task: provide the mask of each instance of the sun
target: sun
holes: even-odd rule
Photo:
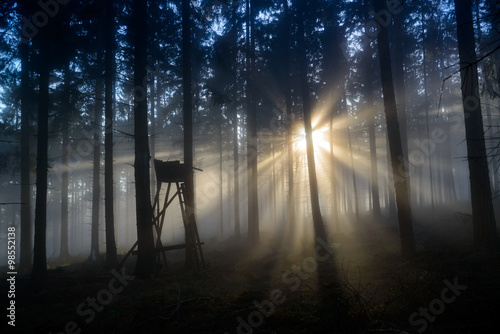
[[[313,142],[315,149],[320,148],[327,150],[329,150],[330,145],[328,139],[326,132],[327,129],[315,129],[312,134]],[[294,141],[295,145],[294,145],[296,150],[305,152],[307,147],[305,131],[302,127],[298,132]]]

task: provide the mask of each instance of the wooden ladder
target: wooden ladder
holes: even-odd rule
[[[186,264],[189,268],[190,265],[196,266],[193,268],[199,270],[205,268],[203,253],[201,247],[202,243],[200,241],[199,235],[196,222],[194,215],[194,212],[189,212],[192,208],[187,207],[185,203],[185,184],[183,183],[176,182],[177,191],[179,198],[183,222],[186,235],[185,239],[186,245]]]

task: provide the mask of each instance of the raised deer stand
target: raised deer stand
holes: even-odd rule
[[[186,266],[190,266],[197,270],[205,267],[203,255],[201,247],[204,243],[200,240],[194,214],[190,214],[185,204],[185,183],[187,178],[193,171],[187,170],[186,166],[178,161],[172,161],[166,162],[158,160],[154,160],[154,166],[156,174],[157,185],[154,204],[153,205],[153,220],[155,235],[156,236],[155,247],[157,254],[157,263],[162,262],[167,267],[165,252],[171,250],[186,249]],[[180,244],[163,246],[161,238],[163,228],[167,209],[176,198],[178,199],[181,211],[185,234],[185,244]],[[137,240],[118,266],[118,270],[122,266],[130,254],[137,255]],[[160,198],[163,182],[167,185],[162,207],[160,210]],[[175,193],[170,197],[171,188],[174,183],[175,187]]]

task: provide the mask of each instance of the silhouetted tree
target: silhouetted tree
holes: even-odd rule
[[[105,7],[104,31],[105,55],[105,164],[104,168],[105,172],[105,178],[104,182],[105,190],[105,216],[106,238],[106,264],[109,268],[114,267],[117,263],[117,256],[114,227],[114,196],[113,173],[113,123],[114,119],[113,104],[113,96],[114,50],[113,46],[114,34],[114,21],[113,0],[106,0]],[[137,105],[135,112],[140,114],[145,113],[146,121],[146,147],[147,145],[147,103],[144,108],[141,104],[141,111],[138,112],[139,107]],[[146,53],[146,46],[135,44],[135,57],[139,53]],[[136,58],[136,66],[143,66],[143,72],[146,66],[145,61],[139,65]],[[145,38],[146,29],[144,27],[144,35],[139,38]],[[146,164],[147,173],[149,173],[149,164]],[[149,191],[149,177],[146,182]],[[134,84],[138,82],[134,75]],[[149,149],[146,156],[149,160]],[[139,149],[143,150],[143,146],[139,145]],[[139,136],[143,135],[141,128]],[[137,153],[137,142],[136,143],[136,155]],[[146,96],[144,92],[144,101]],[[144,50],[140,50],[143,46]],[[135,67],[136,72],[138,67]],[[143,112],[142,108],[146,109]],[[137,134],[135,138],[137,140]]]
[[[297,45],[300,76],[300,84],[302,95],[302,99],[304,118],[304,125],[306,141],[306,147],[307,163],[309,179],[311,206],[315,237],[323,240],[327,240],[327,235],[319,204],[319,199],[314,150],[314,145],[312,135],[313,131],[311,121],[312,106],[311,105],[307,69],[306,50],[304,23],[304,15],[307,11],[306,3],[302,1],[298,1],[297,14]]]
[[[258,158],[257,135],[257,123],[255,75],[255,21],[254,2],[251,0],[246,0],[246,13],[247,17],[246,28],[246,36],[247,44],[246,48],[247,62],[247,146],[247,175],[248,207],[248,241],[253,245],[258,244],[260,239],[259,218],[258,193]]]
[[[185,182],[185,207],[187,215],[185,239],[186,245],[186,269],[193,269],[194,264],[193,260],[194,242],[190,224],[194,223],[195,213],[195,205],[193,167],[193,117],[192,86],[191,49],[191,29],[190,4],[190,0],[182,0],[182,79],[183,99],[184,143],[184,159],[185,167],[188,172]]]
[[[70,257],[68,243],[68,213],[69,215],[68,208],[69,168],[69,150],[70,140],[69,136],[70,124],[70,119],[69,121],[71,111],[70,100],[70,71],[69,62],[70,60],[66,52],[64,59],[64,92],[62,104],[64,108],[62,111],[62,165],[61,188],[61,232],[60,255],[59,253],[60,260],[65,261]]]
[[[32,280],[36,288],[45,282],[47,268],[46,245],[47,205],[48,167],[48,141],[49,101],[49,80],[51,64],[50,60],[51,46],[50,34],[52,29],[52,24],[50,23],[38,32],[38,40],[40,45],[38,70],[39,72],[39,90],[37,148],[36,193],[35,214],[35,221]]]
[[[283,79],[284,87],[285,105],[286,121],[286,137],[287,159],[288,188],[287,201],[288,231],[293,235],[296,229],[295,222],[295,199],[294,170],[293,166],[294,162],[293,139],[294,117],[292,109],[291,82],[290,74],[291,70],[290,58],[291,44],[291,32],[292,30],[290,9],[288,5],[288,0],[283,0],[283,17],[284,23],[282,32],[284,41],[283,44],[285,48],[283,63],[284,63],[284,81]]]
[[[30,89],[30,83],[29,58],[30,52],[29,45],[25,41],[21,40],[19,44],[19,55],[21,63],[21,204],[21,217],[20,264],[19,271],[23,272],[31,268],[31,253],[32,248],[31,237],[31,215],[30,154],[30,105],[29,101]],[[28,13],[27,0],[20,0],[18,4],[21,17],[29,17]],[[21,26],[24,24],[21,20]]]
[[[415,247],[412,224],[411,207],[409,199],[409,188],[407,166],[401,163],[403,157],[403,151],[396,105],[391,65],[390,53],[387,27],[381,25],[378,31],[377,39],[379,54],[379,59],[383,94],[390,152],[393,178],[396,196],[396,201],[401,241],[402,251],[402,256],[407,259],[415,257]],[[384,0],[374,0],[375,13],[386,9]],[[401,169],[404,173],[399,173]]]
[[[462,88],[462,97],[465,119],[465,131],[467,146],[467,155],[469,168],[472,211],[472,219],[474,235],[474,245],[477,247],[491,249],[497,245],[496,222],[493,208],[486,150],[484,136],[484,132],[479,90],[472,11],[472,0],[455,0],[455,6],[458,44],[460,61],[460,69]]]
[[[364,73],[364,93],[366,101],[366,107],[368,127],[368,133],[370,157],[370,175],[371,189],[372,209],[374,217],[380,217],[381,215],[379,193],[378,170],[377,151],[376,138],[375,123],[377,111],[374,105],[374,88],[373,83],[375,78],[373,55],[373,50],[370,43],[367,43],[363,52],[363,56],[362,61]],[[371,7],[365,1],[365,18],[368,22],[370,18],[368,9]]]
[[[135,176],[136,202],[136,215],[137,227],[138,249],[137,261],[135,275],[139,278],[150,278],[154,271],[155,259],[155,255],[153,231],[153,215],[150,194],[149,163],[150,157],[148,139],[148,127],[147,100],[146,95],[147,89],[146,85],[147,65],[147,3],[142,0],[133,0],[134,54],[134,128],[135,158],[134,162]]]
[[[422,8],[422,43],[423,47],[422,52],[423,61],[422,59],[423,67],[423,79],[424,101],[426,132],[427,140],[431,140],[430,136],[429,115],[429,106],[427,86],[427,78],[428,76],[427,63],[426,36],[425,30],[429,30],[426,26],[424,11],[425,5]],[[435,210],[435,195],[434,178],[434,174],[432,160],[432,155],[429,151],[428,159],[427,160],[428,164],[430,188],[429,191],[430,192],[431,210]]]
[[[400,5],[394,12],[394,60],[393,64],[394,68],[394,79],[398,118],[400,125],[400,129],[404,158],[408,160],[408,137],[406,109],[406,97],[405,74],[405,44],[404,46],[405,34],[404,36],[406,6]]]
[[[95,261],[100,254],[99,245],[99,232],[100,210],[101,182],[100,172],[101,158],[102,125],[103,89],[103,79],[100,75],[96,78],[95,91],[94,118],[93,123],[94,138],[93,139],[93,162],[92,185],[92,207],[91,230],[91,245],[90,260]],[[102,51],[98,50],[96,55],[98,65],[102,58]],[[102,68],[98,73],[102,74]]]

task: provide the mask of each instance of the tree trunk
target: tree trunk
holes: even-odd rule
[[[335,122],[336,117],[345,111],[346,107],[345,98],[345,87],[347,68],[345,58],[340,45],[345,45],[345,33],[337,24],[339,17],[339,4],[332,2],[327,13],[324,38],[324,61],[323,63],[324,73],[323,77],[328,91],[326,101],[330,102],[328,107],[329,127],[329,141],[330,171],[331,181],[330,179],[331,197],[331,216],[333,220],[336,231],[339,232],[339,196],[338,173],[342,165],[338,163],[335,151],[335,145],[339,145],[339,143],[335,143],[334,139],[337,133]]]
[[[222,122],[223,118],[222,113],[222,107],[219,114],[218,125],[218,132],[219,166],[219,203],[220,227],[220,231],[221,241],[224,237],[224,228],[223,205],[223,156],[222,133]]]
[[[155,117],[157,99],[156,95],[157,89],[156,78],[153,71],[151,74],[151,81],[150,85],[151,97],[150,95],[151,109],[149,114],[150,128],[150,145],[151,161],[154,161],[156,158],[156,115]],[[156,187],[156,173],[155,168],[150,168],[150,174],[151,188],[155,191]],[[152,67],[156,69],[157,64],[155,59],[152,59]]]
[[[254,5],[252,0],[247,0],[247,68],[248,72],[247,85],[247,161],[248,203],[248,240],[252,246],[259,243],[260,238],[259,221],[258,188],[258,174],[257,169],[258,158],[257,135],[257,124],[255,93],[255,31]]]
[[[480,101],[474,34],[472,12],[472,0],[455,0],[455,6],[457,26],[457,35],[461,70],[462,96],[465,119],[465,125],[470,182],[473,226],[475,247],[493,249],[497,243],[496,225],[493,207],[487,157],[484,136],[483,122]]]
[[[396,99],[398,115],[404,158],[406,161],[408,158],[408,135],[406,115],[406,102],[405,73],[405,69],[404,39],[403,34],[404,30],[405,6],[402,6],[400,12],[394,16],[394,32],[395,40],[394,55],[395,53],[394,62],[394,75]]]
[[[286,118],[287,119],[286,126],[286,136],[287,158],[288,182],[287,206],[288,210],[287,212],[288,220],[288,231],[293,237],[295,230],[295,206],[294,183],[294,170],[293,165],[294,161],[293,142],[293,135],[294,117],[292,109],[291,89],[290,80],[290,36],[291,32],[290,13],[288,5],[288,0],[283,0],[285,25],[284,30],[284,44],[286,48],[284,63],[284,70],[285,76],[284,80],[285,88],[284,94],[285,96]]]
[[[100,179],[101,150],[102,130],[101,128],[102,124],[102,113],[103,84],[102,79],[100,76],[96,78],[94,114],[94,120],[93,124],[94,132],[93,163],[92,201],[91,235],[91,251],[89,259],[93,262],[97,260],[97,258],[100,254],[99,247],[99,231],[101,184]],[[99,62],[102,58],[102,52],[97,51],[97,56]]]
[[[276,170],[275,161],[276,163],[275,156],[275,143],[274,138],[273,136],[272,143],[272,177],[271,181],[272,191],[272,224],[276,224],[276,213],[277,209],[276,208],[277,204],[276,195]]]
[[[387,175],[387,185],[388,209],[389,217],[392,218],[397,216],[397,211],[395,197],[394,182],[391,183],[393,180],[391,168],[390,169],[391,163],[391,158],[389,146],[389,139],[388,132],[387,130],[386,139],[386,156],[387,160],[386,163],[387,169],[386,167]],[[421,180],[421,177],[418,179]]]
[[[375,109],[372,113],[370,111],[368,128],[369,132],[370,159],[370,175],[371,187],[372,209],[374,217],[381,217],[380,200],[379,191],[378,168],[378,162],[376,150],[377,150],[376,145],[375,119]],[[367,104],[370,106],[373,108],[373,104]]]
[[[69,59],[66,60],[64,71],[64,90],[63,105],[65,110],[62,111],[62,153],[63,151],[62,160],[61,198],[61,235],[60,252],[59,257],[61,261],[65,261],[70,257],[69,253],[68,244],[68,198],[69,176],[69,166],[68,162],[70,141],[69,136],[69,130],[70,124],[69,120],[70,116],[70,99],[69,101],[70,93],[70,76]]]
[[[30,79],[29,70],[29,61],[30,51],[27,43],[21,41],[19,45],[19,54],[21,62],[21,204],[21,218],[20,263],[19,272],[26,272],[31,266],[31,213],[30,168],[30,121],[29,100],[30,90],[29,83]],[[22,17],[28,17],[25,1],[19,1],[20,13]]]
[[[312,133],[311,115],[312,111],[307,73],[307,67],[304,22],[303,14],[306,10],[305,3],[300,2],[297,12],[297,46],[299,54],[300,83],[302,94],[302,98],[304,117],[304,126],[306,141],[306,151],[310,190],[311,204],[311,208],[313,219],[313,223],[316,239],[327,240],[327,235],[320,209],[317,179],[316,172],[314,152],[314,147]]]
[[[237,240],[241,237],[240,224],[239,180],[239,156],[238,109],[239,104],[238,97],[238,83],[237,76],[232,79],[231,83],[230,94],[233,100],[229,105],[228,110],[230,115],[232,115],[233,135],[233,169],[234,173],[233,177],[234,197],[234,235]],[[229,21],[231,32],[229,42],[231,52],[230,53],[232,58],[229,59],[229,63],[233,66],[230,67],[233,73],[237,72],[238,65],[238,55],[237,50],[238,46],[237,35],[237,17],[236,8],[238,7],[233,5],[232,8]],[[228,179],[228,185],[230,183]]]
[[[350,168],[352,180],[353,189],[354,203],[355,216],[356,222],[359,222],[359,200],[357,182],[356,176],[354,158],[353,154],[354,155],[352,147],[352,139],[350,127],[348,126],[346,129],[347,141],[350,159]]]
[[[497,192],[498,182],[497,169],[498,171],[498,159],[495,153],[495,149],[498,144],[492,141],[489,146],[488,151],[490,151],[491,158],[490,159],[490,167],[491,169],[490,174],[490,178],[492,186],[492,192],[495,193]],[[490,101],[486,94],[486,113],[488,128],[487,132],[487,136],[493,139],[495,135],[494,131],[493,131],[496,125],[493,121],[491,112]]]
[[[368,128],[368,132],[370,156],[370,172],[371,190],[372,208],[374,217],[378,219],[381,215],[379,192],[378,167],[375,124],[375,118],[377,111],[374,105],[374,98],[373,94],[374,90],[373,85],[374,80],[373,51],[370,44],[368,43],[363,51],[364,53],[363,58],[365,78],[364,94],[366,99],[366,105]],[[366,19],[369,20],[368,12],[366,9]],[[368,8],[370,7],[366,6],[364,7]]]
[[[240,219],[239,200],[239,158],[238,125],[238,112],[235,106],[233,117],[233,144],[234,176],[234,208],[235,222],[234,220],[235,228],[235,238],[238,239],[240,238],[240,222],[239,217]]]
[[[43,284],[46,276],[47,267],[46,248],[47,201],[48,171],[48,125],[49,103],[50,47],[50,42],[48,30],[51,27],[47,26],[39,33],[40,37],[39,92],[38,119],[37,150],[36,191],[35,218],[34,249],[32,280],[36,288]]]
[[[134,65],[134,132],[135,154],[134,166],[135,172],[136,206],[137,235],[138,241],[138,254],[135,274],[139,278],[150,278],[154,271],[155,261],[155,255],[153,231],[153,216],[150,194],[149,163],[150,155],[148,141],[148,127],[147,100],[146,96],[147,90],[147,74],[146,70],[147,62],[147,2],[140,0],[134,0]]]
[[[406,113],[406,98],[405,75],[405,52],[404,43],[405,35],[404,37],[405,21],[405,6],[402,6],[400,12],[394,15],[394,55],[395,53],[394,62],[394,77],[395,85],[396,103],[402,144],[403,154],[403,160],[407,162],[409,158],[408,153],[408,129]],[[410,175],[407,175],[407,180],[409,187],[411,184]],[[391,199],[394,197],[393,192],[390,188],[389,190]],[[390,207],[394,207],[394,200],[392,199],[391,202]],[[409,193],[409,201],[411,205],[411,193]],[[393,209],[390,210],[392,216]]]
[[[106,238],[106,265],[108,268],[115,267],[117,263],[117,254],[114,227],[114,196],[113,173],[113,122],[114,118],[113,111],[113,61],[114,57],[113,50],[113,29],[114,23],[113,4],[113,0],[106,0],[105,27],[105,168],[105,216]],[[146,118],[147,116],[147,104],[146,106]]]
[[[408,259],[415,257],[415,247],[412,224],[411,209],[409,198],[408,168],[405,164],[400,162],[403,157],[403,151],[396,105],[393,82],[388,35],[387,28],[381,25],[377,37],[382,86],[390,152],[393,178],[396,196],[396,200],[403,258]],[[385,1],[381,0],[375,0],[375,13],[384,10]],[[403,171],[401,176],[399,170]]]
[[[193,151],[193,112],[192,89],[191,47],[191,29],[190,4],[190,0],[182,0],[182,57],[183,77],[182,81],[183,89],[183,111],[184,133],[184,161],[188,174],[185,183],[186,190],[185,195],[185,208],[187,212],[187,223],[185,236],[186,250],[186,269],[190,270],[194,268],[193,255],[194,245],[193,234],[189,232],[193,228],[189,225],[194,222],[195,216],[195,195],[194,188],[193,165],[194,156]]]
[[[329,136],[329,153],[331,161],[331,171],[330,169],[331,180],[330,184],[332,195],[332,215],[334,222],[335,230],[338,234],[340,232],[339,213],[339,204],[337,173],[338,167],[335,163],[336,158],[334,151],[334,137],[335,133],[334,126],[334,122],[335,114],[333,110],[330,114],[330,120],[329,125],[330,129]]]
[[[430,136],[429,115],[429,105],[427,89],[427,51],[425,46],[426,40],[426,36],[424,32],[425,24],[425,18],[424,13],[422,8],[422,41],[423,51],[422,49],[423,57],[423,76],[424,94],[425,114],[426,132],[427,140],[431,140]],[[434,213],[435,205],[435,199],[434,197],[435,193],[434,180],[434,176],[432,162],[432,152],[428,151],[427,153],[430,187],[430,191],[431,209]]]

